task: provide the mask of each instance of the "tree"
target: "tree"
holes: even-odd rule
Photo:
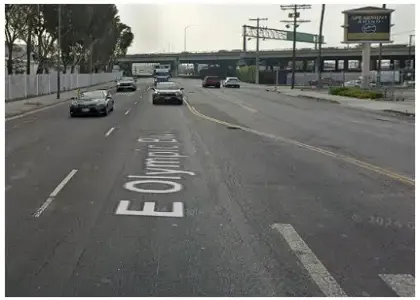
[[[13,51],[15,41],[22,38],[27,26],[26,22],[26,16],[25,12],[26,8],[24,5],[6,4],[5,7],[5,25],[6,45],[8,52],[8,57],[7,64],[8,74],[13,74]]]
[[[322,51],[322,42],[323,26],[325,10],[325,4],[322,4],[321,14],[319,31],[318,40],[318,57],[317,61],[318,81],[318,85],[320,86],[322,85],[321,80],[321,73],[322,55],[321,57]]]

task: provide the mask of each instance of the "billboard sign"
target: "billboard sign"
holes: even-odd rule
[[[344,37],[345,42],[353,42],[357,43],[364,42],[390,42],[391,16],[391,10],[378,8],[374,9],[369,7],[365,9],[358,9],[351,11],[344,12],[345,16]]]

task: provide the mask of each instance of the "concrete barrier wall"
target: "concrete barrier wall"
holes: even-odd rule
[[[48,74],[28,75],[24,74],[14,75],[5,75],[5,102],[16,99],[20,99],[55,93],[57,92],[57,73],[52,73]],[[112,73],[76,74],[61,74],[60,81],[60,91],[67,91],[112,81],[121,77],[123,72],[114,72]]]

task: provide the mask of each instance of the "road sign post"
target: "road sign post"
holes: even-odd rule
[[[362,68],[363,88],[367,89],[369,88],[370,74],[370,47],[372,43],[390,43],[391,15],[393,10],[375,7],[363,7],[356,9],[343,11],[344,17],[344,39],[343,43],[352,43],[363,44],[362,51]]]

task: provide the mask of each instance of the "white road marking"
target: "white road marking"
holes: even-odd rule
[[[128,115],[131,110],[132,109],[130,109],[126,111],[125,114],[126,115]]]
[[[45,202],[43,204],[36,212],[34,215],[34,217],[39,217],[46,208],[48,207],[58,194],[70,180],[76,173],[79,170],[73,169],[63,180],[53,191],[49,196]]]
[[[178,183],[170,181],[158,180],[137,180],[135,181],[131,181],[124,184],[124,188],[131,191],[141,193],[161,194],[178,192],[182,190],[182,185]],[[151,184],[151,183],[170,186],[172,187],[168,189],[161,189],[157,190],[151,189],[143,189],[136,186],[138,185],[147,184]]]
[[[270,227],[280,232],[292,250],[308,272],[311,277],[318,286],[325,296],[332,297],[347,297],[346,293],[341,288],[328,271],[295,230],[291,224],[274,224]]]
[[[184,215],[183,206],[183,202],[173,202],[173,211],[169,212],[159,212],[155,211],[155,202],[145,202],[142,210],[139,211],[135,210],[129,210],[130,200],[121,200],[116,210],[115,214],[120,215],[124,215],[145,216],[168,217],[183,217]]]
[[[240,103],[238,103],[240,106],[249,111],[253,113],[255,113],[258,111],[254,109],[246,106]]]
[[[397,295],[401,297],[415,297],[415,279],[412,275],[408,274],[379,274],[379,276]]]
[[[128,178],[141,178],[158,179],[167,179],[180,180],[181,178],[182,177],[176,176],[144,176],[140,175],[142,176],[136,175],[128,175]]]
[[[105,137],[107,137],[112,133],[115,128],[116,127],[112,127],[105,135]]]
[[[139,103],[137,102],[137,101],[133,103],[135,104]]]

